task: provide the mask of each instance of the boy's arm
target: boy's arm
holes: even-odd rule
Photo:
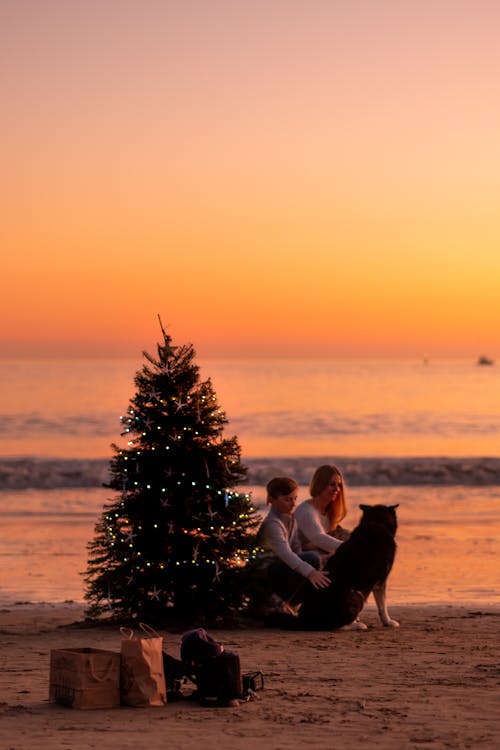
[[[276,556],[289,567],[293,570],[308,578],[315,568],[303,560],[291,549],[287,536],[286,531],[282,523],[277,519],[270,519],[266,525],[266,540],[268,545]]]

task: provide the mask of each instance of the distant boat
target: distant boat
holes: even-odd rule
[[[483,355],[480,355],[478,359],[476,364],[479,366],[489,366],[494,364],[494,360],[491,359]]]

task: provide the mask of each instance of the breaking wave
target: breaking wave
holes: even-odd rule
[[[483,486],[500,485],[500,458],[492,457],[480,458],[412,457],[364,458],[319,456],[315,457],[253,458],[243,460],[248,470],[247,485],[265,485],[272,476],[281,475],[293,476],[301,485],[307,485],[316,467],[325,463],[335,463],[342,471],[349,486],[453,485]],[[33,489],[52,489],[66,487],[101,487],[109,481],[109,459],[51,459],[31,457],[0,458],[0,490]]]

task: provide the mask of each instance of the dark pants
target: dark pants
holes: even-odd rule
[[[271,589],[275,593],[285,601],[295,604],[299,604],[302,600],[301,593],[305,585],[309,585],[307,578],[292,569],[279,559],[277,559],[270,564],[268,570],[268,578]],[[308,551],[297,554],[301,559],[307,562],[315,568],[319,570],[320,564],[320,554],[314,551]]]

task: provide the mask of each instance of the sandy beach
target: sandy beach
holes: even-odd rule
[[[379,748],[399,750],[403,748],[496,748],[500,746],[500,677],[499,608],[438,605],[392,607],[392,615],[402,623],[399,629],[383,629],[371,604],[366,607],[363,618],[370,628],[367,632],[295,633],[257,627],[210,631],[227,648],[239,652],[243,671],[261,670],[265,676],[265,687],[256,700],[229,708],[204,708],[192,701],[175,702],[161,708],[121,708],[82,711],[48,703],[50,650],[58,648],[91,647],[120,651],[120,628],[108,625],[82,625],[84,606],[73,603],[59,604],[18,604],[0,611],[0,747],[4,750],[76,750],[143,747],[218,750],[252,748]],[[172,655],[178,656],[180,634],[160,629],[165,647]]]

